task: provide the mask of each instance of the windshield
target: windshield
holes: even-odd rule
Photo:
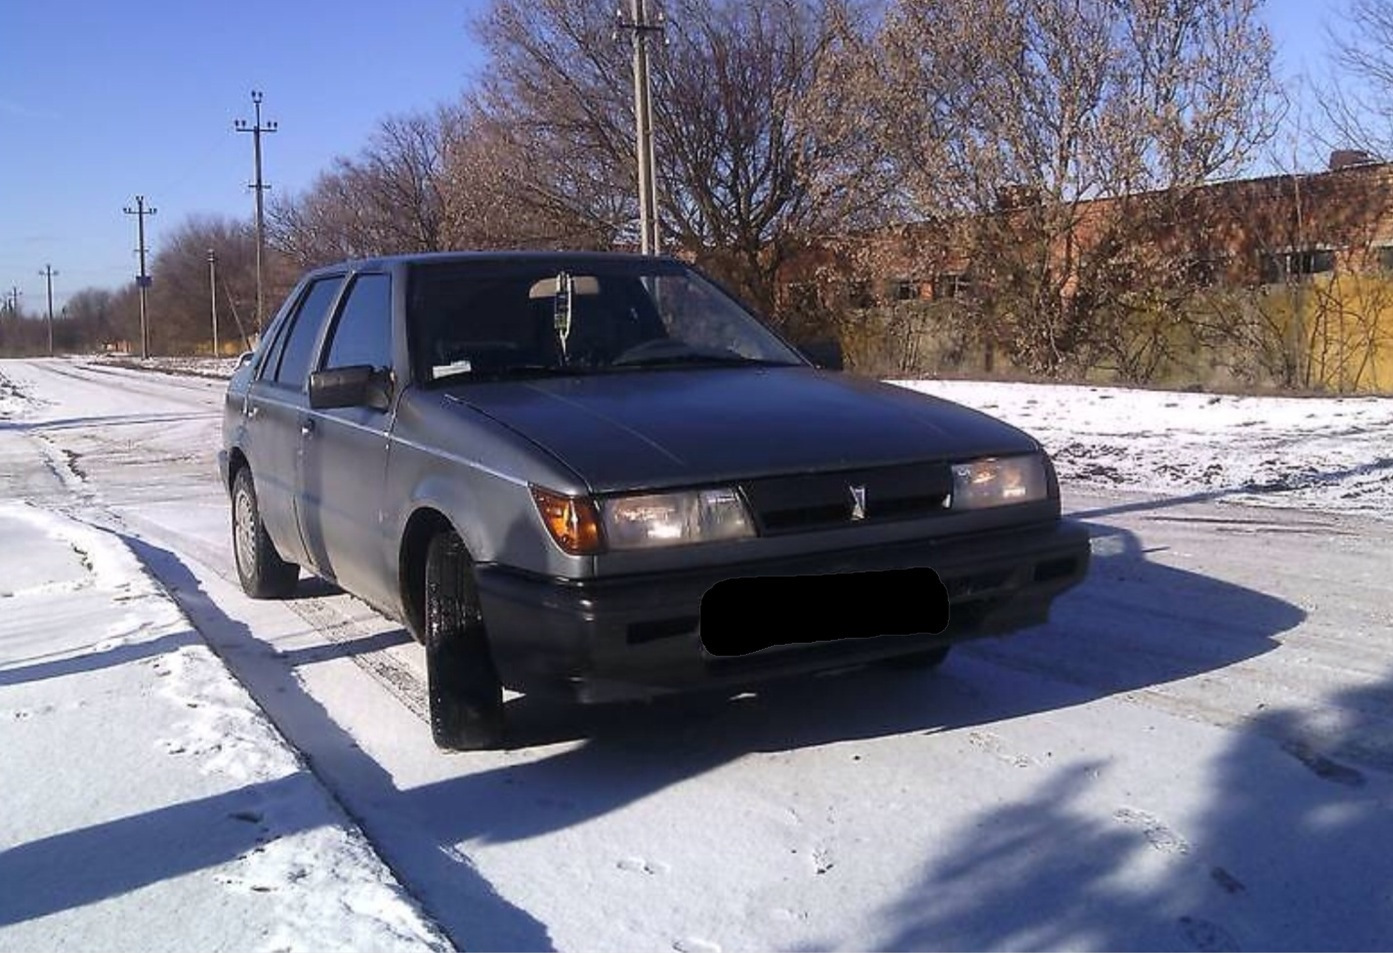
[[[430,262],[413,267],[409,291],[408,319],[413,360],[418,379],[424,382],[591,373],[622,373],[655,368],[760,364],[803,365],[802,358],[717,287],[681,263],[654,259],[622,260],[555,256],[505,260]]]

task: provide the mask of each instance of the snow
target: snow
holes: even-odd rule
[[[1060,601],[1047,627],[961,648],[934,674],[874,670],[790,682],[739,697],[575,710],[517,698],[508,705],[521,742],[511,751],[447,755],[433,748],[423,717],[421,652],[399,628],[334,589],[304,579],[295,600],[255,603],[240,594],[227,551],[227,497],[215,481],[222,384],[214,376],[172,376],[76,360],[0,362],[0,848],[0,950],[61,949],[818,949],[1090,949],[1389,948],[1393,928],[1393,607],[1387,599],[1393,400],[1259,398],[1043,385],[905,382],[1021,424],[1055,453],[1069,510],[1095,534],[1089,581]]]
[[[0,949],[444,949],[450,946],[406,896],[361,834],[118,537],[24,502],[0,502],[0,787],[6,792],[0,827]]]
[[[1051,453],[1063,481],[1075,485],[1207,498],[1242,504],[1304,507],[1390,518],[1393,509],[1393,399],[1385,397],[1282,397],[1223,395],[1083,386],[955,381],[905,381],[902,386],[988,412],[1035,435]]]

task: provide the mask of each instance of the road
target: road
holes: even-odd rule
[[[959,649],[936,674],[867,670],[794,682],[731,700],[670,700],[647,705],[576,709],[513,699],[508,704],[526,745],[507,752],[447,755],[434,750],[424,718],[423,658],[406,634],[351,598],[310,580],[286,603],[257,603],[241,595],[230,560],[227,502],[216,475],[222,383],[57,360],[0,363],[0,371],[38,409],[0,424],[0,484],[4,493],[120,533],[360,825],[399,879],[462,948],[882,949],[915,948],[1388,948],[1393,932],[1393,600],[1388,599],[1393,526],[1330,514],[1065,489],[1066,510],[1093,527],[1095,563],[1087,583],[1060,601],[1049,626]]]

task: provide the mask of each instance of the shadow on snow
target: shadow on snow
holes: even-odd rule
[[[527,745],[579,741],[541,758],[472,771],[470,755],[458,756],[458,776],[403,791],[298,682],[292,665],[355,651],[355,643],[331,646],[271,667],[264,664],[268,646],[214,604],[178,556],[136,539],[125,539],[146,565],[178,594],[182,607],[255,697],[266,700],[279,728],[352,794],[344,802],[388,806],[357,817],[387,863],[462,948],[544,949],[552,946],[544,925],[500,896],[456,847],[523,840],[581,824],[749,754],[915,732],[935,732],[1078,705],[1106,696],[1212,671],[1272,649],[1275,635],[1301,622],[1301,610],[1262,593],[1150,562],[1131,532],[1097,525],[1093,568],[1084,584],[1058,601],[1051,624],[967,651],[1039,675],[1022,694],[1018,677],[997,685],[988,666],[973,666],[973,681],[954,674],[953,663],[933,674],[872,669],[773,684],[736,701],[686,696],[642,706],[563,708],[524,698],[509,703],[510,717]],[[293,777],[25,844],[0,856],[0,883],[17,883],[84,858],[81,878],[53,877],[50,891],[0,892],[0,925],[123,893],[172,876],[226,862],[255,847],[264,832],[231,816],[242,801],[271,799],[300,782]],[[1094,828],[1069,816],[1070,794],[1083,779],[1065,776],[1030,804],[1005,810],[986,843],[978,836],[961,846],[960,859],[927,873],[922,890],[933,892],[951,884],[954,865],[1002,864],[1003,891],[1019,894],[1021,917],[1067,919],[1081,901],[1067,881],[1101,882],[1130,841],[1126,832]],[[1016,931],[994,921],[943,933],[952,923],[917,913],[917,898],[890,912],[902,928],[895,945],[912,946],[946,934],[965,946],[1009,945]],[[1045,832],[1068,853],[1021,851]],[[1071,936],[1063,927],[1039,943]],[[374,649],[406,639],[391,635]]]

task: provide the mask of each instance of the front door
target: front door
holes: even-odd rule
[[[389,546],[383,535],[382,514],[391,413],[385,407],[355,406],[322,410],[308,410],[304,418],[299,500],[301,533],[312,564],[322,574],[379,605],[396,602],[389,565]],[[331,327],[319,369],[326,370],[367,365],[378,371],[389,394],[392,364],[391,277],[385,274],[362,273],[353,278]]]
[[[309,367],[330,309],[342,284],[342,275],[316,280],[304,291],[286,329],[279,334],[247,392],[243,413],[246,421],[246,452],[251,464],[261,518],[279,553],[287,560],[304,563],[306,554],[300,532],[297,500],[301,466],[302,424],[308,408],[306,388]]]

